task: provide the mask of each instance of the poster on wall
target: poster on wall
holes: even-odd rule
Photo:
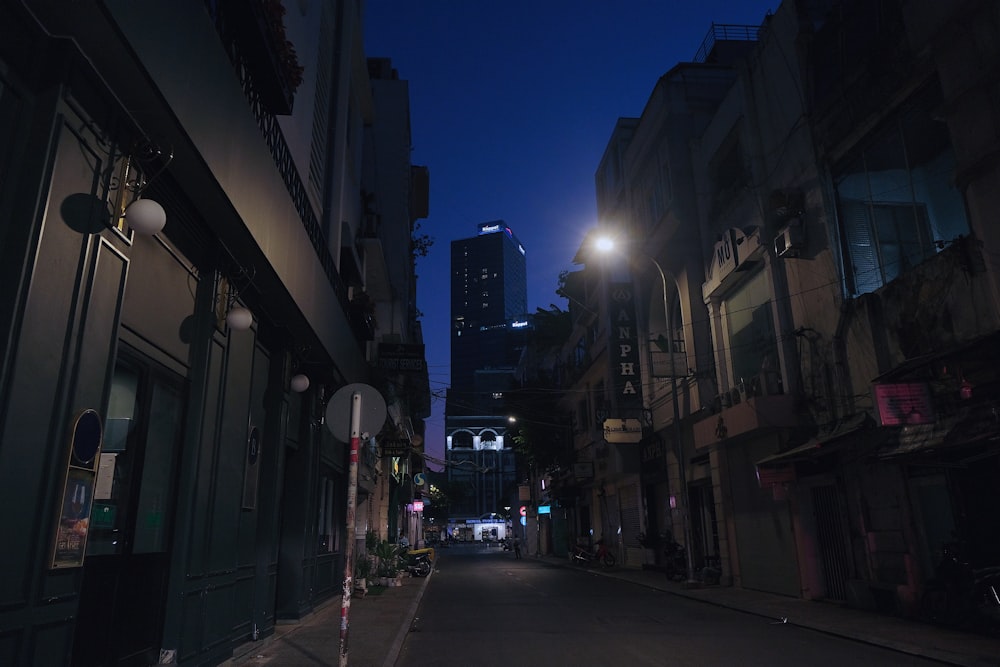
[[[68,472],[60,519],[57,529],[55,552],[53,558],[53,567],[79,566],[83,561],[89,527],[89,519],[92,502],[93,476],[82,470],[71,468]]]
[[[53,544],[51,568],[81,567],[84,560],[95,488],[95,484],[103,431],[100,417],[96,411],[89,409],[78,414],[74,419],[58,519]]]

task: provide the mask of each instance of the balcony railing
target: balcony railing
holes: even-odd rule
[[[757,41],[759,35],[760,27],[751,25],[719,24],[713,23],[701,46],[694,57],[693,62],[700,63],[706,62],[717,42],[724,41]]]
[[[288,115],[292,110],[295,89],[301,82],[302,69],[297,60],[294,49],[285,36],[283,22],[284,8],[280,0],[225,0],[220,3],[227,30],[234,38],[235,45],[253,80],[253,87],[260,99],[273,114]]]
[[[305,231],[327,278],[345,313],[349,312],[347,288],[337,270],[336,263],[327,246],[327,240],[307,194],[306,188],[299,173],[275,115],[273,95],[262,85],[263,69],[247,51],[254,49],[253,42],[240,30],[249,30],[246,26],[242,28],[238,14],[247,12],[243,2],[227,2],[223,0],[206,0],[206,6],[214,19],[216,27],[239,79],[250,107],[298,214]]]

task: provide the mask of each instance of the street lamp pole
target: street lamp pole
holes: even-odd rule
[[[675,362],[673,309],[669,308],[668,297],[668,286],[666,274],[659,262],[653,256],[644,254],[655,266],[661,279],[662,295],[670,358],[670,373],[673,419],[673,432],[675,451],[675,456],[677,460],[680,490],[683,527],[684,531],[687,568],[687,584],[695,583],[692,545],[692,533],[687,483],[683,452],[683,437],[681,425],[677,378]]]
[[[665,322],[667,329],[667,338],[669,346],[671,391],[673,414],[673,432],[675,455],[677,460],[681,500],[681,506],[687,566],[687,584],[695,583],[692,547],[693,543],[689,506],[689,501],[683,450],[683,436],[681,427],[677,377],[675,365],[673,309],[669,308],[667,275],[659,262],[652,255],[639,251],[643,256],[650,260],[655,267],[661,280],[662,294]],[[596,240],[595,247],[599,252],[606,252],[612,249],[616,243],[610,237],[601,237]]]

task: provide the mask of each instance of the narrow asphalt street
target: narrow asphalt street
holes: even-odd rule
[[[555,567],[531,557],[516,561],[509,552],[468,547],[449,550],[425,593],[396,664],[400,667],[545,665],[550,666],[588,665],[601,666],[634,665],[931,665],[939,662],[818,632],[776,620],[706,604],[611,577],[602,577],[581,568]]]
[[[730,587],[686,588],[657,572],[624,567],[582,568],[570,565],[566,558],[528,556],[516,561],[512,553],[471,544],[439,550],[434,573],[429,578],[404,578],[401,585],[353,601],[350,613],[350,667],[531,666],[557,667],[639,665],[954,665],[962,667],[1000,667],[1000,639],[831,604]],[[327,667],[339,664],[340,601],[338,596],[298,622],[279,624],[274,634],[240,646],[225,667]]]

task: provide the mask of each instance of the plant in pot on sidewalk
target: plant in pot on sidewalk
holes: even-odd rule
[[[376,546],[374,552],[377,559],[377,575],[380,579],[380,583],[386,586],[399,585],[395,583],[399,575],[398,558],[398,551],[396,546],[386,540],[382,540]]]
[[[368,585],[368,579],[371,575],[372,567],[372,562],[368,554],[364,553],[356,557],[354,568],[354,589],[361,594],[362,598],[367,593]]]

